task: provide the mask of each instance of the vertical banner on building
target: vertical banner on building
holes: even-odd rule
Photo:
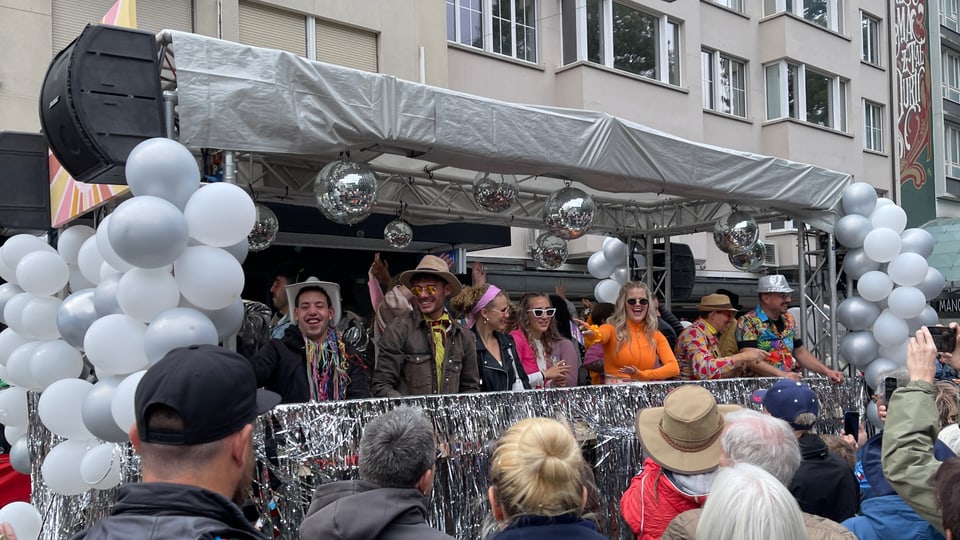
[[[127,186],[100,184],[90,184],[77,181],[63,168],[52,152],[48,150],[50,196],[51,226],[55,228],[61,227],[76,217],[127,191]],[[136,28],[136,0],[117,0],[101,20],[101,24]]]
[[[935,161],[932,134],[933,97],[931,91],[929,29],[930,19],[926,0],[894,0],[894,43],[896,59],[896,80],[898,91],[896,103],[896,149],[899,162],[901,193],[901,205],[907,214],[909,227],[917,226],[936,217]]]

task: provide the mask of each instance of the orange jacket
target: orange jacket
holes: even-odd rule
[[[606,375],[643,381],[650,381],[670,379],[680,374],[679,366],[673,351],[664,335],[656,330],[653,336],[656,350],[648,340],[641,324],[627,321],[630,339],[618,349],[616,333],[613,325],[605,324],[599,327],[599,339],[595,338],[587,341],[588,345],[599,342],[603,344],[604,371]],[[620,372],[620,367],[633,366],[639,370],[636,374],[628,375]],[[655,366],[659,359],[660,367]]]

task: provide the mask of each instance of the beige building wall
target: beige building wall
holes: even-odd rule
[[[0,83],[0,130],[35,132],[39,131],[38,98],[41,86],[51,54],[51,17],[49,0],[0,0]]]

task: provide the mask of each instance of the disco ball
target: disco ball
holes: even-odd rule
[[[360,164],[340,159],[329,163],[318,173],[314,185],[314,193],[319,209],[328,220],[344,225],[354,225],[364,220],[371,212],[376,199],[377,180],[375,174]]]
[[[741,211],[735,211],[728,216],[719,220],[715,225],[713,234],[715,243],[720,250],[730,255],[742,253],[753,247],[759,238],[759,228],[754,218],[748,213]]]
[[[407,222],[399,218],[390,222],[385,226],[384,233],[384,238],[389,245],[394,248],[401,249],[406,248],[411,242],[413,238],[413,233],[412,228]]]
[[[546,228],[555,235],[566,240],[579,238],[589,230],[594,218],[596,206],[591,196],[578,188],[566,187],[555,192],[548,197],[544,206],[543,217]]]
[[[729,255],[729,260],[732,265],[739,270],[745,272],[756,272],[761,269],[764,261],[765,250],[763,242],[757,242],[743,253]]]
[[[562,265],[566,260],[568,255],[568,249],[566,241],[564,239],[549,233],[544,233],[539,235],[533,247],[532,254],[534,260],[540,268],[549,269],[555,269]]]
[[[473,185],[473,193],[475,201],[484,209],[493,212],[501,212],[510,208],[516,200],[519,190],[517,179],[512,175],[481,172],[476,175]]]
[[[252,229],[248,236],[248,245],[250,251],[261,251],[271,246],[277,236],[279,229],[279,223],[276,215],[270,208],[258,202],[255,206],[256,210],[256,220]]]

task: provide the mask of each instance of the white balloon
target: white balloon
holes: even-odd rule
[[[884,197],[879,197],[878,199],[877,197],[876,205],[874,209],[884,206],[895,205],[893,201],[888,198]]]
[[[5,283],[0,286],[0,323],[4,323],[3,312],[6,303],[15,296],[25,291],[17,285],[12,283]]]
[[[183,252],[187,244],[188,236],[187,222],[182,212],[171,203],[161,198],[150,196],[139,196],[127,200],[120,204],[111,216],[107,231],[110,245],[119,257],[132,265],[142,268],[158,268],[173,263]]]
[[[136,389],[146,370],[144,370],[128,375],[117,387],[111,405],[111,411],[117,425],[125,432],[129,434],[136,421],[135,404],[135,397]]]
[[[8,441],[15,441],[22,437],[27,435],[30,427],[26,425],[20,426],[5,425],[4,430],[4,438]]]
[[[115,487],[121,482],[121,452],[115,443],[104,443],[89,449],[80,462],[80,473],[83,481],[95,489],[105,490]]]
[[[241,328],[245,314],[245,309],[243,300],[239,299],[229,306],[218,310],[204,310],[195,306],[186,305],[180,307],[192,307],[203,314],[207,316],[217,329],[218,337],[223,340],[233,335],[238,333]]]
[[[889,295],[887,301],[891,312],[904,319],[911,319],[920,316],[927,304],[923,294],[920,290],[914,287],[901,286],[894,289]]]
[[[608,237],[604,239],[602,250],[605,258],[605,259],[616,264],[618,266],[625,264],[627,259],[628,251],[628,245],[618,238]]]
[[[247,192],[235,184],[222,183],[206,184],[191,196],[184,210],[191,237],[205,244],[216,247],[224,247],[231,246],[245,240],[251,231],[256,220],[256,210],[254,202]]]
[[[41,342],[35,341],[31,341],[19,347],[11,353],[7,361],[6,370],[6,381],[17,386],[33,390],[40,389],[33,377],[31,367],[31,361],[32,355]]]
[[[80,471],[80,464],[89,446],[91,446],[91,440],[66,440],[52,448],[45,458],[41,466],[41,475],[48,488],[54,493],[67,496],[78,495],[90,489],[90,486],[83,481]]]
[[[12,386],[0,391],[0,422],[7,426],[27,426],[29,422],[27,398],[27,389],[15,386]]]
[[[881,228],[886,227],[894,230],[898,235],[904,231],[907,221],[907,216],[903,209],[895,205],[884,205],[876,207],[870,216],[870,221],[874,228]]]
[[[89,439],[94,437],[86,428],[82,420],[81,410],[84,399],[92,387],[92,383],[81,379],[62,379],[51,384],[41,395],[37,407],[37,413],[43,423],[50,431],[59,436],[72,439]]]
[[[109,223],[113,214],[106,216],[98,226],[96,233],[96,240],[98,249],[102,257],[106,264],[117,272],[122,273],[132,269],[133,265],[121,258],[115,251],[110,242],[108,231],[109,229]],[[101,278],[104,277],[104,270],[101,268]]]
[[[152,365],[160,360],[170,351],[176,348],[202,344],[217,345],[219,341],[217,329],[208,317],[196,310],[183,307],[176,307],[161,313],[148,325],[144,338],[144,347],[148,361]]]
[[[60,335],[57,325],[57,315],[63,300],[53,297],[44,296],[32,298],[23,308],[21,314],[21,321],[25,328],[29,329],[28,336],[41,340],[58,339]]]
[[[97,369],[97,373],[112,374],[127,374],[146,368],[148,364],[144,349],[143,339],[146,329],[144,324],[125,314],[112,314],[100,318],[91,325],[84,337],[84,350],[89,360]]]
[[[864,240],[863,250],[867,257],[876,262],[881,263],[887,263],[899,254],[901,246],[901,239],[899,233],[892,229],[884,227],[874,229],[868,233]]]
[[[866,273],[861,276],[857,283],[857,289],[861,297],[869,301],[876,302],[886,298],[893,289],[893,282],[887,274],[878,270],[874,270]]]
[[[101,270],[104,260],[97,245],[97,239],[95,235],[84,241],[78,253],[77,265],[81,274],[90,284],[95,285],[99,283]]]
[[[124,273],[115,268],[105,261],[101,267],[100,273],[101,281],[111,276],[123,274]]]
[[[0,246],[0,278],[11,284],[16,284],[16,271],[15,267],[9,267],[3,260],[2,254],[3,250],[3,246]]]
[[[618,264],[607,260],[602,250],[594,253],[588,258],[587,265],[590,275],[597,279],[603,280],[609,277]]]
[[[4,318],[5,322],[9,328],[14,329],[18,333],[25,336],[30,336],[29,330],[24,326],[22,318],[23,311],[27,304],[36,297],[29,293],[25,292],[17,295],[8,300],[4,307]]]
[[[900,317],[891,312],[889,309],[885,309],[874,323],[872,331],[876,340],[880,345],[893,346],[906,341],[909,329],[907,323]]]
[[[69,285],[72,292],[90,288],[95,288],[96,284],[91,282],[85,277],[84,277],[78,266],[70,266],[70,272]]]
[[[40,514],[36,508],[30,504],[22,501],[16,501],[6,504],[0,511],[0,522],[6,522],[10,524],[15,532],[18,540],[36,540],[40,535],[42,524],[42,519]]]
[[[615,303],[619,294],[621,287],[617,282],[612,279],[606,279],[601,281],[595,286],[594,295],[599,302]]]
[[[125,166],[125,174],[128,186],[135,196],[149,195],[162,198],[170,202],[182,210],[191,196],[200,187],[200,171],[196,160],[187,148],[175,140],[166,138],[152,138],[143,141],[133,148],[127,158]]]
[[[174,265],[175,278],[183,297],[191,303],[203,309],[214,310],[225,308],[239,299],[243,289],[244,279],[243,269],[234,257],[222,249],[206,246],[187,247],[184,254]]]
[[[96,286],[93,300],[96,313],[100,317],[113,314],[119,314],[123,312],[122,308],[120,307],[117,295],[118,295],[119,284],[122,274],[114,274],[106,277]]]
[[[882,346],[879,350],[879,356],[890,360],[904,367],[906,366],[906,361],[908,346],[908,342],[904,341],[904,342],[890,346]]]
[[[28,254],[37,251],[55,251],[44,240],[36,236],[25,234],[18,234],[6,240],[0,253],[7,267],[11,269],[16,269],[21,259]]]
[[[936,242],[932,235],[924,229],[916,228],[905,229],[901,234],[902,246],[901,251],[906,252],[917,253],[925,258],[930,256],[935,248]]]
[[[22,474],[30,475],[32,473],[31,468],[31,458],[28,444],[28,438],[24,436],[11,443],[10,455],[10,464],[13,469]]]
[[[236,258],[238,262],[242,264],[245,260],[249,253],[249,241],[246,237],[244,240],[233,245],[222,248]]]
[[[28,337],[18,333],[10,327],[0,332],[0,365],[6,366],[9,356],[15,349],[24,344],[31,341]]]
[[[70,265],[76,265],[78,262],[79,251],[83,243],[89,238],[95,234],[95,229],[86,225],[74,225],[62,231],[59,235],[57,243],[57,249],[63,259]]]
[[[899,285],[908,286],[915,286],[921,283],[927,275],[928,265],[926,259],[921,255],[914,253],[901,253],[891,260],[887,268],[887,273],[893,282]]]
[[[136,268],[129,271],[121,277],[117,291],[117,298],[119,305],[124,312],[138,321],[146,323],[162,312],[177,306],[180,300],[180,292],[176,281],[169,271]]]
[[[59,380],[79,377],[83,369],[82,353],[63,340],[54,340],[41,343],[33,352],[30,366],[32,377],[38,387],[42,390]]]
[[[917,286],[924,294],[925,298],[929,301],[937,297],[943,289],[945,285],[945,276],[936,268],[932,267],[928,267],[924,278]]]
[[[62,290],[67,284],[69,277],[69,269],[66,263],[58,253],[45,250],[40,250],[26,254],[20,261],[17,267],[17,281],[20,287],[26,291],[39,296],[52,295]]]
[[[935,309],[931,306],[927,305],[918,317],[907,320],[909,331],[911,334],[917,331],[923,326],[933,326],[939,324],[939,316]]]

